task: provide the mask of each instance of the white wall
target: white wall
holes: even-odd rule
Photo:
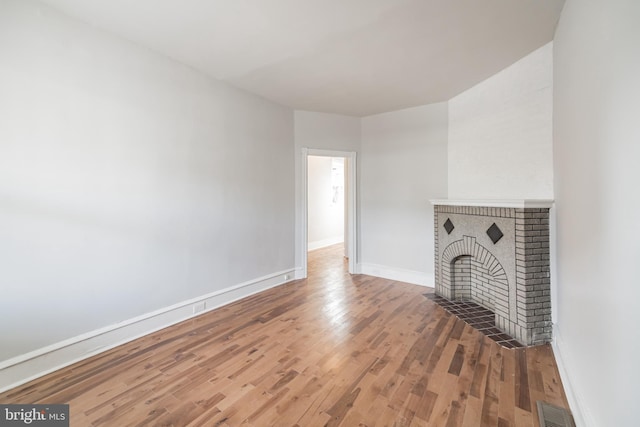
[[[295,143],[297,149],[306,148],[355,152],[359,152],[361,147],[360,118],[340,115],[296,110],[294,114],[295,118]]]
[[[344,208],[344,159],[319,156],[308,156],[308,190],[307,194],[308,202],[308,250],[316,249],[339,243],[344,242],[345,221]],[[340,162],[338,166],[342,171],[342,191],[336,196],[333,186],[333,165]]]
[[[361,261],[363,273],[433,286],[434,239],[433,224],[433,207],[428,200],[447,197],[447,103],[440,103],[366,117],[362,121],[361,190]]]
[[[295,260],[296,269],[299,275],[303,268],[303,255],[307,250],[303,228],[303,200],[301,184],[303,180],[301,166],[303,160],[302,149],[306,148],[333,151],[354,152],[359,154],[361,145],[361,129],[360,118],[340,115],[303,111],[294,111],[295,154],[296,219]],[[355,215],[359,218],[359,211]]]
[[[555,326],[556,356],[565,368],[564,387],[573,393],[572,407],[582,426],[638,426],[636,399],[640,394],[640,384],[638,316],[640,312],[640,281],[638,273],[640,223],[638,219],[640,208],[640,167],[640,127],[638,121],[640,114],[640,2],[635,0],[583,1],[569,0],[565,5],[555,36],[554,49],[554,164],[557,216],[558,282],[558,322]]]
[[[109,325],[186,300],[294,267],[294,149],[292,111],[212,80],[187,67],[27,0],[0,1],[0,288],[1,361]]]
[[[493,76],[450,100],[449,105],[448,192],[451,199],[553,199],[552,138],[552,118],[553,44],[549,43]]]

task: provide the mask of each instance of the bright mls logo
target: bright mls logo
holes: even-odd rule
[[[50,427],[69,427],[69,405],[63,404],[41,405],[17,405],[19,404],[4,405],[0,404],[0,426],[27,426]]]

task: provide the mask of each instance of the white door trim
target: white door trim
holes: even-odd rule
[[[347,250],[347,255],[349,260],[348,271],[352,274],[356,274],[357,258],[357,222],[356,218],[357,200],[357,169],[356,152],[314,149],[308,148],[301,148],[301,199],[298,208],[301,213],[301,229],[300,244],[298,245],[299,255],[302,265],[302,279],[307,277],[308,221],[308,156],[342,157],[349,161],[347,185],[347,237],[348,241]]]

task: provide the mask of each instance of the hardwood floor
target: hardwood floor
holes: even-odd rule
[[[71,426],[448,426],[537,426],[536,401],[541,399],[562,407],[568,407],[550,346],[515,349],[503,348],[424,297],[427,288],[363,275],[349,276],[339,244],[309,254],[309,278],[272,289],[129,343],[0,395],[0,403],[70,403]]]

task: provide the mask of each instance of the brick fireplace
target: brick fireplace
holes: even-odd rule
[[[553,201],[541,200],[491,201],[434,200],[435,260],[435,294],[450,300],[469,301],[476,303],[495,313],[495,326],[525,345],[533,345],[549,342],[551,338],[550,261],[549,252],[549,210]]]

